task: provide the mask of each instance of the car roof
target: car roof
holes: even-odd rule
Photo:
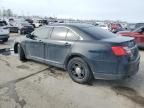
[[[52,24],[45,27],[67,27],[74,30],[77,34],[83,37],[83,40],[89,40],[92,38],[85,33],[80,30],[81,28],[94,27],[94,26],[90,24],[80,23],[54,23],[56,24]]]
[[[80,23],[64,23],[58,24],[60,23],[57,23],[49,25],[50,26],[58,27],[59,26],[71,27],[80,28],[84,28],[94,26],[90,24]]]

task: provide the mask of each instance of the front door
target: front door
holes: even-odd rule
[[[44,57],[44,43],[42,42],[43,41],[37,38],[33,39],[29,39],[26,43],[26,51],[28,58],[29,58],[39,61],[43,61]]]
[[[43,62],[44,62],[45,56],[45,48],[44,50],[45,47],[44,40],[48,38],[48,29],[46,27],[42,27],[37,29],[31,34],[35,37],[32,39],[28,38],[28,40],[26,42],[26,51],[28,58]]]

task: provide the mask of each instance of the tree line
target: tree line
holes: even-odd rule
[[[3,17],[11,17],[16,16],[11,9],[2,9],[4,10],[0,10],[0,16]]]

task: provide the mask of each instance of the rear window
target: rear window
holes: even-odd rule
[[[86,34],[98,40],[101,40],[102,39],[115,37],[116,35],[108,31],[102,29],[99,27],[92,26],[88,27],[80,28],[80,30],[84,32]]]

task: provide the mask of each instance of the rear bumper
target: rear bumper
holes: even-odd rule
[[[139,71],[140,57],[137,57],[137,59],[129,63],[125,64],[120,64],[118,63],[115,69],[113,65],[113,67],[110,67],[114,69],[111,73],[111,71],[99,72],[93,72],[94,78],[97,79],[113,80],[119,80],[127,78],[134,75]],[[107,66],[105,67],[104,65],[103,68],[107,68]]]

